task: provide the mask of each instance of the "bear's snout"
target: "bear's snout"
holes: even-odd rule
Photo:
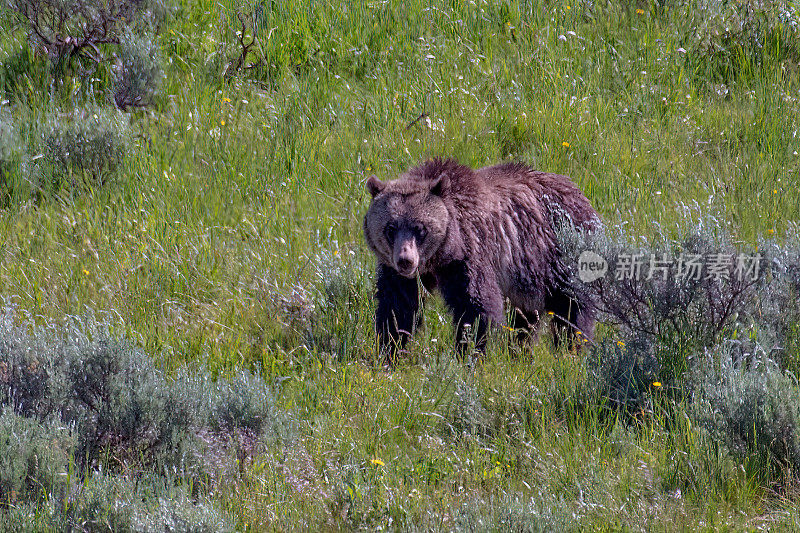
[[[394,265],[397,272],[403,276],[410,278],[416,276],[416,271],[419,265],[419,255],[415,238],[412,234],[401,234],[396,238],[394,249]]]
[[[399,271],[403,272],[407,272],[415,270],[415,265],[413,259],[405,257],[400,257],[397,262],[397,267]]]

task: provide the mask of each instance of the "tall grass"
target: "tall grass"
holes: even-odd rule
[[[219,2],[179,0],[155,37],[165,73],[152,106],[128,113],[130,144],[110,181],[73,187],[68,179],[45,191],[36,185],[54,177],[46,159],[47,119],[72,110],[112,105],[104,80],[65,76],[56,81],[47,60],[27,43],[24,27],[3,10],[0,28],[0,293],[40,326],[92,310],[170,373],[189,367],[227,376],[254,369],[273,390],[276,406],[296,419],[299,437],[242,465],[241,476],[216,481],[209,497],[243,529],[395,528],[400,529],[644,529],[670,523],[685,529],[797,524],[797,515],[770,496],[770,481],[755,482],[733,453],[687,417],[685,406],[662,408],[660,392],[645,384],[634,416],[618,416],[609,405],[587,400],[588,373],[581,356],[555,351],[546,341],[523,346],[496,339],[482,365],[469,369],[455,360],[449,319],[440,301],[426,311],[426,324],[393,374],[382,372],[372,329],[372,258],[361,238],[361,218],[369,201],[362,183],[371,174],[390,179],[427,156],[446,155],[475,166],[520,158],[539,168],[572,176],[608,224],[621,224],[634,239],[680,229],[687,207],[719,214],[732,229],[732,240],[749,245],[786,234],[800,211],[798,121],[800,116],[796,5],[785,2],[452,2]],[[257,41],[238,70],[230,66],[240,54],[238,13],[251,22],[244,30]]]

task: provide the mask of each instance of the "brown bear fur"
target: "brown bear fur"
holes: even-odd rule
[[[366,242],[377,257],[376,327],[382,351],[391,365],[396,348],[402,347],[417,325],[421,315],[417,274],[426,289],[439,291],[453,314],[459,345],[463,346],[465,327],[472,325],[479,350],[484,347],[487,324],[505,324],[504,299],[517,309],[515,327],[535,328],[543,311],[553,312],[554,332],[564,328],[577,329],[589,339],[595,323],[590,302],[577,302],[571,299],[567,271],[561,261],[554,227],[555,221],[566,217],[574,226],[589,230],[599,227],[598,215],[584,195],[568,177],[534,170],[523,164],[511,163],[473,170],[450,159],[432,159],[392,181],[382,182],[373,176],[366,182],[373,199],[364,220]]]

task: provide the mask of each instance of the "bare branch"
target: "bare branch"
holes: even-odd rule
[[[140,0],[75,0],[71,2],[56,0],[10,0],[8,6],[29,22],[29,37],[33,45],[42,49],[55,63],[73,67],[84,60],[88,60],[96,66],[108,59],[103,51],[103,45],[119,45],[121,33],[130,25],[141,5]]]

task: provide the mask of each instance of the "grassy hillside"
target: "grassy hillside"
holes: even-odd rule
[[[7,9],[0,20],[0,171],[3,177],[0,217],[0,293],[5,299],[8,346],[50,346],[55,340],[42,333],[97,321],[166,373],[156,386],[184,390],[188,376],[221,376],[214,386],[253,371],[288,428],[249,445],[231,425],[209,425],[224,438],[225,475],[167,476],[166,486],[188,491],[190,507],[201,499],[235,529],[571,530],[800,528],[793,458],[768,468],[698,422],[690,380],[671,383],[681,395],[650,384],[640,414],[622,414],[582,395],[590,374],[584,355],[556,351],[546,339],[531,348],[496,339],[475,369],[455,360],[448,314],[438,301],[426,311],[426,325],[394,372],[381,369],[372,328],[372,257],[363,242],[360,223],[369,201],[363,185],[370,174],[389,179],[429,156],[446,155],[476,167],[514,159],[573,177],[609,226],[621,226],[632,241],[680,234],[705,215],[714,216],[743,250],[797,231],[800,169],[800,6],[784,2],[419,2],[219,2],[175,0],[158,26],[153,52],[164,73],[152,105],[119,113],[109,104],[112,69],[58,71],[27,37],[25,24]],[[101,171],[93,158],[82,168],[59,163],[71,124],[109,132],[98,151],[114,156]],[[108,475],[124,485],[140,468],[164,479],[166,469],[109,451],[76,483]],[[45,527],[61,501],[54,489],[25,508],[32,528]],[[112,495],[86,527],[134,527],[111,522],[127,492],[107,487]],[[795,411],[798,388],[779,363],[779,389]],[[791,415],[776,422],[788,443],[796,430]],[[6,517],[21,505],[0,487]],[[618,330],[606,325],[599,332],[612,339]],[[245,57],[240,46],[256,36]]]

